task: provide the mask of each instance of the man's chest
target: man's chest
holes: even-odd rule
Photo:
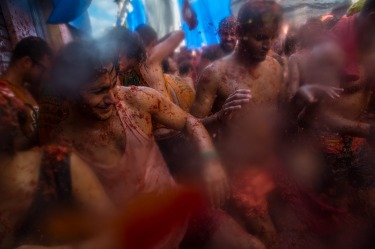
[[[235,71],[225,75],[221,76],[222,82],[219,87],[218,92],[218,97],[222,99],[226,99],[233,93],[237,90],[242,89],[247,89],[251,91],[251,103],[271,103],[277,101],[279,96],[281,92],[281,79],[279,79],[277,75],[266,72],[250,73],[242,71]]]

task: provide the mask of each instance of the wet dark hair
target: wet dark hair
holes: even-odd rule
[[[23,57],[28,56],[32,59],[38,61],[42,59],[44,55],[51,56],[52,56],[52,50],[46,41],[39,37],[38,37],[31,36],[24,38],[17,43],[14,49],[10,60],[10,64],[12,64]]]
[[[219,34],[224,31],[229,29],[233,29],[237,30],[238,24],[236,20],[233,16],[229,16],[222,19],[219,24],[218,31]]]
[[[143,42],[146,47],[150,45],[153,41],[158,39],[156,31],[150,26],[145,24],[140,24],[135,30],[140,36]]]
[[[84,85],[94,81],[107,72],[105,65],[111,64],[110,57],[106,56],[104,51],[99,48],[95,42],[91,41],[76,41],[70,43],[63,48],[62,49],[57,56],[54,63],[51,68],[50,85],[55,90],[57,94],[63,97],[77,97],[80,89]]]
[[[179,65],[179,74],[182,76],[186,75],[189,71],[189,70],[193,70],[193,66],[190,61],[186,61],[188,60],[181,62]]]
[[[146,51],[143,43],[140,37],[137,32],[134,32],[124,27],[116,27],[110,31],[103,37],[102,37],[98,43],[102,43],[99,46],[103,47],[109,55],[113,57],[113,60],[117,61],[120,54],[124,53],[128,59],[135,59],[139,63],[143,63],[146,59]]]
[[[255,0],[253,1],[249,1],[243,4],[239,11],[237,20],[239,24],[239,30],[241,33],[245,33],[256,28],[262,27],[266,24],[271,24],[275,29],[279,28],[282,22],[282,16],[283,12],[281,6],[274,1],[268,0]]]

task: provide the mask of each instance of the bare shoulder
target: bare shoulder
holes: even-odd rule
[[[208,82],[215,83],[215,81],[218,85],[220,83],[218,79],[220,79],[220,75],[225,74],[225,65],[227,65],[227,62],[221,59],[217,60],[208,65],[203,71],[199,80],[199,84],[207,83]]]
[[[125,102],[132,107],[143,109],[149,109],[150,106],[156,104],[162,100],[163,96],[163,95],[153,88],[140,86],[131,86],[129,87],[121,87],[120,86],[119,91]]]
[[[267,66],[271,66],[272,69],[276,69],[277,71],[277,69],[282,67],[278,61],[272,56],[267,56],[264,62]]]
[[[267,56],[265,61],[263,63],[264,68],[271,71],[270,73],[273,73],[278,74],[282,73],[283,69],[279,62],[274,58],[270,56]]]
[[[232,55],[228,55],[215,61],[211,64],[211,70],[213,70],[217,73],[219,73],[226,70],[228,67],[229,66],[234,64],[233,60],[233,56]]]

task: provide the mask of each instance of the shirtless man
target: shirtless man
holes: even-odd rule
[[[367,142],[373,143],[374,132],[373,119],[369,113],[373,111],[370,105],[371,93],[374,89],[373,79],[365,74],[365,54],[370,47],[368,45],[374,30],[374,23],[373,16],[375,12],[375,6],[374,1],[366,1],[362,10],[359,14],[339,21],[332,31],[337,38],[336,42],[344,55],[344,64],[341,69],[341,75],[336,77],[337,81],[343,92],[339,99],[324,102],[319,104],[315,117],[310,119],[309,125],[321,136],[321,142],[326,151],[325,151],[331,171],[332,183],[335,187],[340,188],[343,194],[342,198],[347,199],[357,198],[353,202],[364,202],[368,208],[367,212],[363,212],[363,210],[355,205],[358,209],[350,210],[359,215],[367,214],[374,219],[375,197],[374,176],[373,172],[375,164],[371,148]],[[341,158],[345,158],[345,163],[340,163]]]
[[[277,37],[281,23],[282,15],[281,7],[274,2],[252,1],[242,5],[238,15],[239,29],[239,41],[235,52],[226,57],[215,62],[205,69],[199,81],[196,98],[190,112],[201,120],[207,127],[214,128],[214,135],[218,136],[218,147],[232,180],[233,195],[231,205],[232,213],[239,223],[244,225],[249,231],[261,237],[267,243],[271,243],[275,231],[267,211],[267,205],[265,194],[272,189],[272,184],[264,172],[271,165],[275,155],[276,133],[279,103],[284,92],[282,69],[278,62],[267,55],[273,39]],[[251,197],[248,192],[254,191],[261,195],[259,199]],[[260,179],[265,188],[261,188],[255,183],[255,179]]]
[[[0,76],[0,81],[8,86],[20,100],[24,102],[28,110],[25,114],[22,121],[21,128],[17,137],[17,147],[22,148],[29,148],[37,143],[37,123],[39,94],[41,81],[48,69],[52,55],[52,51],[48,44],[42,39],[38,37],[28,37],[21,40],[16,46],[13,51],[9,66],[2,76]]]
[[[371,43],[369,35],[373,35],[374,25],[373,16],[375,12],[375,6],[374,1],[366,1],[364,8],[358,15],[344,18],[333,28],[332,32],[338,38],[332,43],[323,43],[312,50],[310,60],[312,76],[308,81],[314,84],[340,86],[343,90],[339,98],[332,99],[326,98],[319,101],[313,100],[303,114],[304,133],[309,135],[318,143],[323,161],[321,173],[318,184],[318,193],[324,193],[326,202],[333,207],[346,210],[359,221],[361,221],[360,227],[358,223],[355,232],[360,231],[360,237],[355,238],[354,233],[350,237],[350,242],[345,235],[336,232],[330,242],[341,243],[339,248],[373,248],[372,239],[367,233],[371,234],[371,227],[374,220],[374,206],[375,195],[374,176],[375,160],[373,152],[374,131],[373,118],[368,113],[372,111],[369,104],[373,87],[373,80],[369,74],[365,72],[366,55]],[[318,157],[315,152],[314,157]]]
[[[204,68],[214,61],[228,55],[233,52],[237,43],[237,24],[235,18],[230,16],[221,20],[219,24],[218,34],[220,38],[220,43],[204,48],[200,61],[198,65],[198,75],[202,75],[201,74]]]

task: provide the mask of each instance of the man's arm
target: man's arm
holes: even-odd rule
[[[321,110],[320,119],[323,124],[329,129],[335,132],[337,132],[341,134],[359,137],[363,137],[368,138],[370,134],[370,129],[371,125],[367,123],[354,120],[347,119],[343,117],[329,111]]]
[[[212,107],[216,98],[218,89],[219,81],[217,78],[218,72],[214,68],[214,64],[205,69],[202,75],[199,80],[197,90],[196,97],[194,102],[191,107],[190,112],[193,116],[199,118],[202,123],[207,129],[212,130],[216,129],[221,122],[225,122],[232,112],[241,109],[242,105],[248,103],[251,97],[249,90],[238,90],[231,94],[226,100],[220,111],[209,116],[207,116],[211,113]]]
[[[195,100],[191,107],[190,112],[192,115],[198,118],[203,118],[207,117],[210,113],[213,105],[216,98],[219,83],[217,77],[217,73],[215,69],[213,64],[204,70],[198,82],[196,95]]]
[[[166,37],[168,38],[163,38],[154,48],[153,47],[150,55],[149,55],[147,60],[147,64],[159,63],[173,52],[183,40],[185,36],[184,32],[182,31],[176,31],[171,33]]]
[[[293,120],[297,119],[297,117],[301,112],[305,108],[317,103],[321,100],[325,98],[334,99],[340,98],[340,94],[344,91],[342,88],[331,87],[327,86],[312,84],[307,84],[300,87],[299,88],[296,93],[292,98],[289,104],[289,117]]]
[[[195,100],[192,105],[190,111],[191,114],[196,117],[199,118],[203,125],[211,132],[216,130],[220,122],[219,116],[218,114],[214,114],[210,116],[211,110],[217,95],[218,82],[216,78],[217,72],[216,74],[213,64],[204,70],[198,82]]]

